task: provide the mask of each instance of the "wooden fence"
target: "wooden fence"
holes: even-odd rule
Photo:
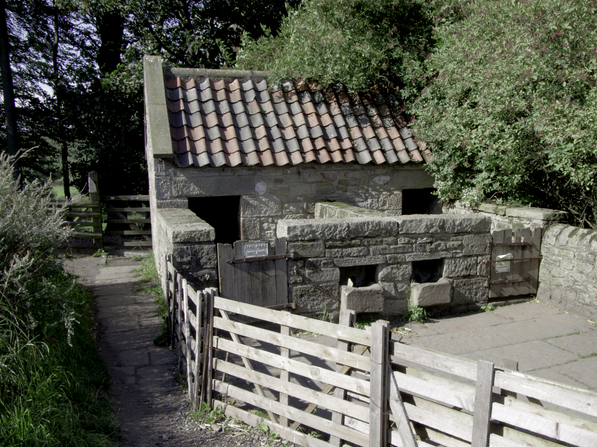
[[[220,406],[225,414],[253,425],[265,424],[281,437],[304,446],[356,445],[361,446],[490,446],[499,447],[568,445],[588,447],[597,445],[597,394],[495,367],[491,362],[461,359],[404,344],[392,339],[387,322],[378,321],[367,331],[350,327],[355,315],[343,311],[340,325],[251,305],[216,296],[216,289],[195,291],[176,271],[168,260],[168,285],[167,295],[171,339],[179,354],[179,367],[187,376],[189,396],[195,407],[202,401],[212,406]]]
[[[115,196],[104,196],[101,200],[104,205],[104,210],[107,217],[105,221],[107,225],[105,236],[120,236],[110,242],[109,246],[124,247],[151,247],[152,243],[150,226],[151,222],[150,216],[149,195],[119,195]],[[117,229],[111,228],[115,226],[122,227]]]
[[[100,196],[97,173],[91,171],[88,175],[88,189],[89,195],[88,202],[53,202],[53,206],[67,206],[66,216],[68,225],[74,228],[74,238],[93,239],[94,247],[100,248],[145,247],[152,247],[149,195],[134,195]]]

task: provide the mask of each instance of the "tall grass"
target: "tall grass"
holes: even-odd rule
[[[25,184],[20,190],[12,181],[12,168],[7,157],[0,154],[0,446],[114,446],[118,428],[107,395],[110,380],[105,363],[98,354],[93,334],[95,324],[92,298],[86,290],[74,282],[74,277],[65,273],[52,256],[52,251],[69,233],[62,216],[62,210],[47,206],[51,196],[49,186],[34,182]]]
[[[168,343],[168,330],[167,325],[168,311],[167,306],[162,289],[159,276],[157,269],[153,252],[141,258],[141,264],[139,268],[134,270],[139,278],[139,282],[143,284],[140,289],[143,293],[153,296],[158,307],[158,314],[163,322],[162,330],[160,334],[153,342],[155,345],[164,346]]]

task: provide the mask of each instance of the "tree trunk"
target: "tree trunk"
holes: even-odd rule
[[[55,4],[54,9],[54,36],[52,62],[53,62],[54,92],[56,99],[56,111],[55,111],[57,127],[57,139],[61,148],[61,157],[63,181],[64,193],[66,199],[70,199],[70,177],[68,155],[68,147],[65,137],[62,108],[62,97],[63,93],[58,64],[59,36],[59,31],[60,27],[59,20],[59,9]]]
[[[3,90],[5,113],[5,122],[7,133],[7,138],[8,154],[13,157],[17,155],[18,147],[18,133],[16,121],[16,110],[14,96],[14,89],[12,75],[12,70],[10,64],[10,49],[8,37],[8,31],[6,9],[6,4],[5,0],[0,0],[0,66],[3,82]],[[12,163],[14,168],[14,177],[15,181],[19,181],[20,171],[20,164],[18,159],[14,158]]]
[[[100,38],[100,47],[97,56],[97,62],[101,72],[102,76],[113,72],[121,61],[121,52],[123,40],[124,19],[120,14],[111,12],[99,15],[97,21]]]

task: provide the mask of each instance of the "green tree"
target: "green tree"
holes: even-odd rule
[[[417,118],[414,126],[417,135],[433,146],[433,160],[429,167],[435,178],[440,197],[445,201],[460,199],[473,203],[489,198],[499,201],[567,210],[576,224],[597,226],[597,10],[595,3],[582,0],[556,0],[503,2],[481,0],[474,2],[453,2],[448,15],[437,20],[436,35],[440,44],[420,71],[430,81],[411,109]]]
[[[413,91],[412,79],[405,78],[406,67],[420,64],[433,46],[432,27],[433,8],[430,2],[418,0],[306,0],[297,8],[293,9],[283,21],[277,36],[271,35],[255,39],[246,36],[237,63],[238,68],[266,70],[273,71],[278,79],[315,80],[323,84],[342,82],[351,90],[363,90],[374,84],[390,88],[400,87],[404,99],[416,93],[416,84]]]

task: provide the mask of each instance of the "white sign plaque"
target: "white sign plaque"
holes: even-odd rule
[[[243,258],[247,258],[262,257],[269,255],[269,243],[266,241],[257,241],[255,242],[247,242],[243,244]]]
[[[507,260],[513,259],[513,257],[512,253],[508,253],[506,254],[497,256],[496,261],[504,261],[502,262],[496,262],[495,265],[495,269],[496,273],[506,273],[510,272],[510,268],[511,262]]]

